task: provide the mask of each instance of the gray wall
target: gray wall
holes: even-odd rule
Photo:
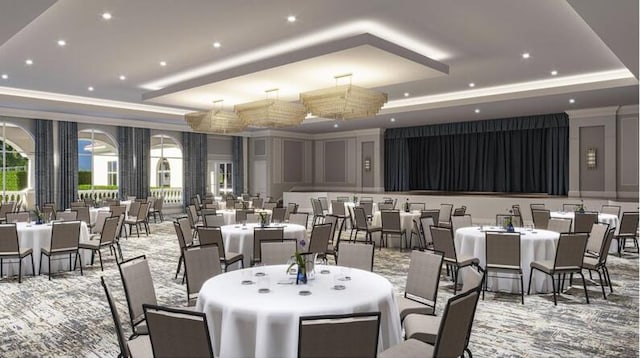
[[[635,111],[631,108],[623,108],[618,112],[617,125],[617,166],[618,170],[617,177],[617,184],[618,196],[622,198],[637,198],[639,189],[638,181],[639,177],[639,129],[638,110],[636,105]]]
[[[580,142],[580,150],[579,154],[580,166],[580,191],[604,191],[605,186],[604,183],[605,179],[604,170],[605,147],[604,126],[590,126],[579,128]],[[596,149],[596,168],[587,168],[587,149]]]

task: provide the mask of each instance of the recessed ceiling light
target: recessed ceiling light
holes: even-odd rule
[[[124,75],[120,75],[119,78],[121,80],[126,80],[126,76]]]
[[[404,93],[404,97],[406,97],[410,96],[410,93],[406,92]]]
[[[94,91],[94,87],[90,86],[86,89],[89,91]]]
[[[292,15],[291,15],[287,17],[287,21],[291,23],[295,22],[296,21],[296,17]]]
[[[3,74],[2,73],[1,78],[6,80],[7,78],[8,80],[8,75],[7,74]]]
[[[33,65],[33,60],[29,59],[28,58],[25,62],[26,65]]]
[[[480,113],[480,109],[476,108],[474,111],[476,114],[479,113]]]
[[[334,124],[334,128],[338,128],[340,126],[337,124],[338,123]]]
[[[107,12],[105,12],[102,14],[102,18],[105,20],[110,20],[112,17],[111,13]]]
[[[58,46],[62,47],[66,46],[66,41],[61,39],[62,40],[58,40],[57,42]]]
[[[472,82],[467,85],[472,88],[475,87],[475,83]]]
[[[530,57],[530,53],[526,52],[522,54],[522,58],[525,59],[529,59]]]
[[[555,76],[559,73],[555,70],[553,70],[549,73],[553,76]]]
[[[167,64],[167,62],[165,61],[161,61],[159,62],[160,66],[165,67]]]
[[[575,99],[571,98],[573,99],[569,99],[569,103],[571,103],[571,104],[575,103]]]
[[[391,122],[395,122],[397,120],[393,117],[391,118],[390,119]]]
[[[221,46],[220,42],[214,42],[213,45],[214,48],[220,48]]]

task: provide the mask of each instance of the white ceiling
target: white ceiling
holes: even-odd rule
[[[302,72],[303,61],[295,61],[296,55],[367,33],[448,66],[448,73],[437,76],[423,74],[415,63],[372,49],[356,48],[304,59],[319,69],[341,65],[340,70],[356,73],[368,63],[379,79],[353,77],[354,84],[361,82],[389,94],[389,102],[377,118],[340,123],[337,130],[331,121],[313,121],[291,130],[313,133],[504,117],[604,106],[638,104],[637,69],[638,25],[637,0],[608,1],[606,16],[599,17],[600,5],[595,1],[527,0],[412,0],[396,1],[380,0],[318,1],[282,0],[261,1],[159,0],[60,0],[52,4],[52,0],[8,0],[0,5],[0,74],[7,74],[8,79],[0,79],[0,113],[20,113],[21,109],[172,124],[186,128],[180,113],[203,108],[208,101],[228,97],[230,102],[247,100],[253,92],[257,101],[267,86],[292,89],[284,96],[292,100],[296,91],[321,85]],[[223,73],[229,78],[208,83],[197,82]],[[292,58],[290,64],[269,66],[275,58]],[[106,10],[114,15],[108,22],[100,17]],[[295,23],[286,22],[289,15],[298,17]],[[56,44],[61,38],[68,43],[62,48]],[[31,67],[24,64],[27,57],[35,62]],[[525,51],[532,55],[526,60],[520,56]],[[260,71],[246,71],[250,65]],[[220,49],[211,45],[218,40]],[[126,74],[125,82],[117,78]]]

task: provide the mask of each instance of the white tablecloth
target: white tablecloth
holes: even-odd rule
[[[521,267],[523,272],[524,288],[525,292],[528,286],[530,270],[531,261],[554,260],[559,233],[551,231],[536,229],[533,231],[528,231],[517,227],[516,230],[521,232]],[[478,258],[482,267],[484,267],[486,258],[485,232],[476,227],[468,227],[456,230],[455,237],[456,253],[463,255],[469,255]],[[488,281],[488,288],[495,291],[520,292],[520,284],[519,279],[502,279],[490,278]],[[532,288],[532,292],[551,292],[551,280],[549,276],[536,271],[533,276]],[[500,276],[508,276],[509,274],[500,273]],[[501,228],[494,228],[490,231],[497,231]],[[518,278],[517,274],[512,277]],[[494,271],[491,275],[495,275]]]
[[[619,220],[617,216],[612,214],[608,214],[600,213],[598,216],[598,222],[609,224],[610,228],[618,227]],[[551,212],[550,215],[553,218],[557,218],[572,219],[572,231],[575,219],[575,212]]]
[[[254,228],[261,226],[258,224],[248,224],[246,225],[226,225],[221,227],[221,231],[223,236],[225,248],[225,252],[241,252],[244,256],[244,266],[249,267],[253,254],[253,241]],[[284,227],[284,238],[295,238],[300,244],[301,240],[306,240],[307,235],[306,230],[303,226],[295,224],[279,224]]]
[[[236,224],[236,210],[234,209],[227,209],[223,210],[217,210],[216,212],[217,214],[221,214],[223,217],[224,223],[225,225],[229,225]],[[271,216],[272,212],[271,210],[266,210],[259,209],[255,210],[256,215],[257,214],[261,212],[264,212]]]
[[[50,248],[52,227],[50,224],[36,225],[32,223],[15,223],[18,233],[20,248],[31,248],[33,251],[33,256],[36,273],[39,269],[41,248]],[[55,257],[52,261],[52,272],[69,270],[68,258],[63,260],[62,255]],[[89,232],[86,223],[82,222],[80,232],[80,241],[87,241],[89,238]],[[83,266],[85,266],[90,263],[91,255],[91,251],[87,250],[80,250]],[[16,259],[14,263],[5,266],[6,273],[10,275],[18,273],[18,264]],[[22,272],[26,273],[31,273],[30,259],[26,258],[23,262],[23,267],[29,267]],[[47,257],[43,256],[43,262],[42,273],[48,272],[48,264]],[[72,263],[75,258],[72,254]]]
[[[196,310],[206,313],[215,357],[297,357],[299,317],[309,315],[342,314],[360,312],[381,311],[381,320],[379,342],[379,351],[401,342],[401,325],[392,285],[388,280],[377,274],[352,268],[350,274],[351,280],[346,282],[344,291],[333,289],[335,275],[340,273],[341,268],[337,266],[316,266],[316,279],[309,280],[307,285],[281,284],[277,282],[289,282],[290,276],[286,274],[286,264],[249,269],[252,275],[258,270],[264,271],[269,279],[270,293],[258,293],[258,285],[242,285],[241,281],[247,279],[242,270],[229,272],[209,279],[203,286],[199,294]],[[312,294],[307,296],[298,295],[300,290],[308,290]],[[321,269],[328,269],[330,274],[319,274]],[[249,276],[253,281],[257,281],[258,277]]]

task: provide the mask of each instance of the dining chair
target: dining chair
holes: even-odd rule
[[[410,202],[409,205],[409,210],[412,211],[420,211],[425,210],[426,206],[426,203],[420,202],[421,203],[415,202]]]
[[[297,250],[297,239],[285,239],[283,240],[264,240],[260,241],[261,249],[261,263],[265,265],[278,265],[287,264],[293,255],[294,256]]]
[[[499,279],[514,279],[510,276],[500,276],[500,273],[514,273],[518,275],[520,282],[520,287],[521,303],[524,304],[524,295],[523,272],[521,266],[521,234],[517,232],[513,233],[495,232],[485,232],[485,269],[487,277],[492,277]],[[488,278],[485,282],[485,286],[482,292],[482,297],[484,300],[484,293],[488,288]],[[492,271],[496,272],[494,276],[488,274]]]
[[[223,215],[219,215],[215,214],[217,215],[205,215],[203,219],[205,228],[206,227],[220,227],[225,225],[224,219]]]
[[[327,249],[325,252],[325,257],[330,256],[334,257],[334,262],[338,263],[337,262],[337,258],[338,250],[340,242],[340,236],[336,237],[335,233],[338,226],[339,219],[336,215],[328,214],[324,216],[324,224],[332,224],[331,235]]]
[[[176,219],[173,223],[175,233],[178,241],[180,252],[179,260],[178,265],[175,276],[176,280],[182,267],[184,260],[183,253],[185,248],[193,245],[193,241],[189,224],[186,217]]]
[[[324,218],[325,218],[325,214],[322,208],[322,204],[320,203],[319,199],[314,198],[310,198],[312,209],[313,214],[312,225],[323,222]]]
[[[552,231],[560,233],[564,232],[566,233],[571,232],[572,223],[572,219],[568,218],[550,218],[548,222],[546,230]]]
[[[114,300],[105,281],[104,276],[100,276],[101,284],[104,290],[111,313],[117,336],[120,352],[119,357],[126,358],[147,357],[151,357],[153,353],[150,340],[148,335],[144,335],[138,336],[131,340],[127,340],[122,325],[119,313]]]
[[[109,211],[111,212],[111,216],[116,217],[117,217],[121,215],[125,215],[126,213],[126,206],[122,205],[113,205],[109,206]]]
[[[382,211],[387,210],[393,210],[394,208],[394,207],[393,203],[380,202],[379,204],[378,202],[378,210]]]
[[[30,220],[30,213],[28,212],[18,212],[16,213],[7,213],[6,216],[6,222],[8,223],[29,222]]]
[[[286,208],[285,215],[285,221],[288,221],[291,214],[297,213],[298,208],[298,204],[294,203],[288,203]]]
[[[438,252],[420,251],[414,250],[411,252],[409,268],[406,281],[405,292],[401,295],[396,295],[396,300],[401,321],[408,315],[412,313],[434,315],[436,305],[438,289],[443,258],[442,253]]]
[[[402,228],[400,218],[400,212],[396,210],[390,211],[381,211],[381,218],[382,224],[381,233],[380,250],[384,246],[388,246],[388,235],[400,235],[400,249],[402,252],[402,240],[404,237],[405,245],[408,249],[409,247],[406,230]]]
[[[86,207],[86,205],[84,201],[78,201],[76,202],[71,202],[70,204],[70,208],[73,209],[82,207]]]
[[[140,225],[144,225],[146,235],[148,236],[150,232],[148,224],[148,213],[149,203],[145,203],[141,203],[138,209],[136,216],[125,219],[125,224],[129,224],[129,235],[133,234],[132,233],[132,227],[136,227],[136,231],[137,237],[139,237],[140,231]]]
[[[96,234],[97,234],[101,233],[104,226],[104,223],[106,219],[112,217],[112,213],[110,211],[104,210],[100,210],[96,213],[96,217],[94,225],[91,228],[91,233]],[[117,216],[113,216],[117,218],[119,217]]]
[[[586,301],[589,304],[588,292],[586,286],[586,282],[582,273],[583,261],[587,243],[588,233],[561,233],[557,243],[555,258],[553,262],[547,261],[533,261],[530,265],[531,269],[529,279],[528,294],[530,294],[531,283],[534,269],[550,276],[552,280],[553,299],[554,305],[558,305],[556,296],[560,294],[562,285],[561,281],[564,282],[564,277],[568,274],[578,273],[582,278]],[[557,276],[557,282],[554,277]]]
[[[291,224],[295,224],[303,226],[306,230],[308,226],[308,213],[293,213],[289,215],[289,221],[287,221]]]
[[[605,223],[594,223],[590,231],[588,236],[585,255],[598,256],[609,230],[609,224]]]
[[[77,219],[77,212],[75,211],[57,211],[55,216],[56,220],[67,221],[76,221]]]
[[[358,233],[363,232],[365,233],[365,242],[371,243],[373,242],[372,235],[374,233],[382,231],[382,227],[378,226],[370,225],[366,218],[366,214],[364,208],[360,207],[353,207],[354,219],[355,224],[352,229],[352,232],[355,231],[355,237],[353,237],[352,241],[357,241],[357,237]],[[333,215],[338,219],[340,217]],[[344,221],[343,219],[342,225],[344,225]],[[339,240],[340,236],[339,234],[338,238]]]
[[[376,358],[378,350],[378,339],[380,328],[381,312],[363,312],[337,315],[300,316],[299,321],[298,358],[334,357],[367,357]]]
[[[421,242],[419,246],[420,249],[431,249],[433,245],[433,241],[431,235],[430,227],[434,225],[434,221],[433,217],[429,216],[425,216],[420,218],[420,238]],[[411,241],[410,244],[411,247]]]
[[[452,215],[455,216],[462,216],[466,214],[466,211],[467,207],[463,205],[461,207],[457,208],[455,208]]]
[[[451,216],[453,208],[453,204],[448,204],[442,203],[444,204],[440,204],[439,215],[439,221],[438,226],[449,227],[451,227]]]
[[[313,226],[309,240],[308,248],[306,249],[305,253],[310,254],[316,254],[323,258],[327,248],[332,234],[333,225],[329,223],[319,224]]]
[[[191,310],[162,307],[155,304],[144,304],[143,307],[144,316],[147,322],[150,339],[154,357],[214,357],[211,339],[206,315],[204,313]]]
[[[132,217],[134,218],[138,216],[139,208],[140,210],[141,203],[137,201],[131,201],[129,208],[127,212],[127,217]]]
[[[93,265],[95,252],[98,252],[101,269],[101,271],[104,271],[101,250],[102,248],[109,247],[111,251],[114,251],[114,246],[117,242],[116,239],[117,229],[119,218],[115,217],[106,218],[101,234],[92,235],[88,241],[78,242],[79,249],[91,250],[92,254],[91,265]]]
[[[281,223],[285,222],[285,220],[286,208],[279,207],[275,207],[271,209],[272,211],[272,222],[277,223]]]
[[[336,216],[344,222],[340,225],[341,228],[346,229],[346,221],[348,217],[348,215],[346,211],[344,202],[336,200],[332,200],[331,203],[331,214],[335,216]],[[341,235],[341,232],[339,232],[339,235]]]
[[[463,214],[465,215],[455,215],[451,217],[451,224],[452,232],[455,233],[457,229],[467,227],[471,227],[472,225],[472,220],[471,215],[467,214]]]
[[[319,197],[318,200],[319,200],[323,211],[328,211],[329,209],[329,205],[327,197]]]
[[[267,227],[263,228],[259,227],[255,227],[253,235],[254,242],[253,243],[253,256],[251,260],[251,264],[254,265],[261,262],[261,241],[284,241],[284,227]]]
[[[77,212],[76,219],[77,220],[85,222],[88,225],[90,225],[90,214],[89,207],[85,206],[73,208],[72,209],[71,211],[73,211]]]
[[[183,250],[187,291],[187,304],[191,305],[193,299],[192,295],[198,294],[205,281],[217,275],[222,273],[221,260],[219,253],[219,248],[214,244],[203,244],[186,247]]]
[[[48,277],[50,281],[52,275],[51,268],[51,263],[52,257],[65,254],[69,254],[69,265],[71,271],[75,271],[76,264],[79,260],[81,276],[83,275],[82,260],[79,251],[79,242],[81,222],[77,221],[65,221],[67,222],[52,223],[52,233],[49,248],[41,247],[40,256],[39,275],[42,270],[42,257],[47,255],[48,261]],[[75,254],[75,259],[73,263],[73,269],[71,260],[72,254]]]
[[[420,218],[429,217],[431,217],[434,223],[434,225],[438,226],[439,222],[439,218],[440,210],[438,209],[427,209],[422,211],[421,210],[421,214]]]
[[[263,208],[263,204],[264,200],[263,198],[251,198],[252,206],[255,209],[261,209]]]
[[[471,331],[479,296],[479,288],[451,297],[447,302],[438,330],[434,346],[414,338],[408,339],[399,344],[395,345],[378,355],[379,358],[388,358],[403,357],[407,358],[420,357],[457,357],[464,356],[465,352],[470,353],[467,347]]]
[[[241,267],[244,268],[244,255],[241,253],[229,251],[225,250],[224,241],[222,234],[221,229],[217,227],[198,227],[198,234],[200,245],[217,245],[218,248],[219,262],[224,264],[224,272],[228,271],[229,266],[237,262],[240,262]]]
[[[148,334],[148,330],[142,304],[157,304],[157,300],[152,277],[148,262],[145,255],[142,255],[119,262],[118,266],[127,303],[132,333],[130,339],[138,336]]]
[[[574,232],[579,233],[589,233],[591,230],[593,224],[598,222],[598,212],[574,212]]]
[[[582,209],[583,205],[579,203],[563,203],[562,206],[562,211],[565,212],[573,212],[578,211],[581,207]]]
[[[598,274],[604,300],[607,299],[605,291],[605,287],[607,282],[611,292],[613,292],[612,285],[608,269],[606,265],[607,260],[611,243],[615,235],[615,228],[609,228],[605,236],[599,251],[595,255],[589,252],[585,253],[583,261],[583,268],[588,270],[591,278],[592,271],[596,271]],[[605,280],[602,279],[604,275]],[[589,246],[589,240],[587,244]]]
[[[21,248],[20,245],[17,229],[15,223],[10,223],[6,224],[0,224],[0,278],[3,277],[4,260],[18,258],[18,275],[19,283],[21,283],[22,273],[22,260],[28,256],[31,256],[32,274],[35,277],[35,269],[33,257],[33,253],[31,248]]]
[[[550,219],[550,211],[548,210],[539,209],[535,209],[533,210],[532,211],[532,216],[535,228],[537,229],[541,229],[545,230],[548,228],[548,224]]]
[[[372,272],[373,270],[375,246],[375,243],[357,243],[341,242],[339,248],[339,253],[336,264],[340,266],[355,268]]]
[[[235,212],[235,223],[238,224],[246,223],[247,219],[247,215],[248,211],[246,210],[240,209],[236,209]]]
[[[638,248],[638,242],[637,238],[638,234],[639,214],[636,210],[636,212],[623,212],[618,231],[618,233],[615,237],[617,241],[618,245],[618,252],[619,256],[621,256],[626,247],[626,240],[632,240],[635,247],[637,251],[640,251]]]
[[[516,204],[512,205],[512,212],[514,217],[517,217],[517,219],[515,220],[512,219],[512,221],[516,221],[517,220],[519,223],[520,224],[516,226],[523,227],[524,225],[524,221],[522,217],[522,212],[519,204]]]
[[[359,206],[363,208],[365,212],[366,219],[369,221],[372,220],[373,216],[373,201],[360,201]]]
[[[451,267],[454,284],[453,290],[455,295],[457,291],[458,277],[458,273],[461,268],[480,263],[478,258],[466,255],[461,255],[457,254],[451,229],[444,227],[431,226],[431,233],[433,241],[434,251],[443,253],[445,265],[447,263],[447,271],[449,267]]]
[[[621,206],[611,205],[602,205],[600,212],[600,213],[605,214],[616,215],[614,216],[619,217],[620,216]]]

